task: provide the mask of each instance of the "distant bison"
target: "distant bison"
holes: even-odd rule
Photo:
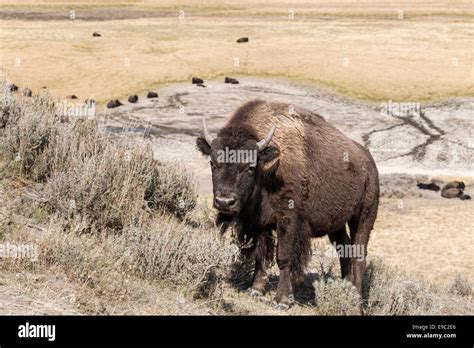
[[[107,104],[107,108],[114,108],[124,105],[117,99],[113,100],[110,100]]]
[[[234,78],[229,77],[225,77],[225,78],[224,82],[226,83],[235,84],[239,84],[239,81]]]
[[[247,37],[242,37],[238,39],[235,41],[238,43],[244,43],[249,42],[249,38]]]
[[[377,215],[379,199],[379,179],[375,162],[367,149],[347,137],[320,116],[307,110],[286,104],[255,100],[245,104],[238,109],[223,128],[213,138],[203,119],[203,137],[197,137],[197,147],[205,155],[210,156],[214,198],[213,203],[218,212],[217,221],[223,231],[232,223],[243,254],[256,261],[253,282],[249,291],[253,295],[263,294],[268,279],[266,267],[273,257],[274,248],[272,230],[276,230],[277,237],[276,258],[280,274],[275,300],[278,309],[287,309],[293,301],[293,280],[300,284],[311,253],[311,238],[327,235],[332,242],[344,251],[340,256],[341,273],[343,278],[351,279],[361,295],[363,274],[366,267],[367,243]],[[346,222],[349,226],[350,236],[346,232]]]
[[[445,185],[442,190],[441,195],[442,197],[451,199],[452,198],[459,198],[462,200],[470,200],[471,198],[469,195],[465,194],[464,195],[465,183],[461,181],[452,181]]]
[[[195,77],[193,77],[192,80],[192,84],[202,84],[204,83],[203,79]]]
[[[465,183],[461,181],[454,181],[447,183],[443,188],[443,190],[451,189],[452,188],[456,188],[462,190],[466,189],[465,188]]]
[[[138,96],[136,95],[132,95],[134,96],[129,96],[128,101],[130,103],[136,103],[138,100]]]
[[[18,91],[18,86],[14,84],[12,84],[9,86],[9,90],[12,92],[14,92]]]
[[[95,32],[91,35],[94,37],[101,37],[101,34],[97,32]]]
[[[420,189],[431,190],[436,192],[440,191],[440,187],[437,185],[433,183],[425,184],[427,183],[418,183],[417,186]]]
[[[447,189],[443,189],[441,195],[442,197],[447,198],[459,198],[463,193],[463,191],[458,188],[449,188]]]
[[[147,98],[157,98],[158,96],[158,94],[156,92],[150,91],[147,93]]]

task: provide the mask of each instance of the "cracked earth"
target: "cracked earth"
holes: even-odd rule
[[[104,128],[108,131],[125,135],[141,141],[152,141],[156,159],[181,163],[192,173],[197,182],[199,192],[206,195],[211,193],[209,163],[195,150],[195,137],[200,134],[202,118],[206,118],[211,132],[217,132],[236,108],[245,102],[256,98],[290,103],[310,110],[322,116],[351,138],[369,148],[377,164],[381,174],[402,173],[409,174],[474,176],[474,98],[459,99],[430,104],[421,104],[421,112],[401,116],[382,112],[381,103],[363,103],[352,101],[323,90],[301,85],[295,85],[283,80],[269,79],[239,78],[239,85],[225,84],[219,81],[206,82],[206,88],[186,83],[169,85],[157,90],[159,99],[146,99],[143,95],[137,104],[126,103],[121,108],[103,111],[100,115],[104,121]]]

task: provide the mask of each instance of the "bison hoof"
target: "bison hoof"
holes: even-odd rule
[[[279,311],[285,311],[289,309],[290,308],[289,304],[281,303],[276,303],[274,300],[273,304],[274,308]]]
[[[263,295],[262,292],[259,291],[255,289],[251,288],[250,287],[247,291],[249,295],[249,296],[254,297],[259,297]]]

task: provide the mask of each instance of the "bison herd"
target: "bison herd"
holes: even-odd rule
[[[106,105],[109,109],[118,107],[124,105],[119,99],[111,99]],[[197,86],[202,87],[206,87],[203,79],[197,77],[193,77],[191,82]],[[239,84],[239,81],[237,79],[230,77],[225,77],[224,83],[229,84]],[[138,102],[139,99],[137,95],[130,95],[128,98],[128,102],[133,104]],[[158,93],[153,91],[149,91],[146,96],[146,98],[151,99],[158,98]],[[32,90],[28,88],[22,89],[22,94],[27,97],[32,97]],[[16,84],[12,84],[8,86],[8,87],[11,92],[17,92],[19,88]],[[67,99],[75,100],[79,98],[75,94],[66,96]],[[86,104],[93,99],[87,99],[85,102]]]
[[[462,200],[470,200],[471,198],[470,196],[464,193],[465,183],[461,181],[453,181],[448,183],[441,189],[437,184],[433,183],[418,183],[417,186],[420,189],[431,190],[437,192],[441,191],[441,196],[448,199],[455,198],[459,198]]]

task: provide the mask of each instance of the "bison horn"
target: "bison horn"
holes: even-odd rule
[[[273,136],[276,129],[276,128],[277,127],[273,126],[265,138],[258,142],[256,143],[258,151],[259,152],[265,149],[268,145],[272,139]]]
[[[203,127],[203,131],[206,142],[207,142],[210,146],[215,137],[212,137],[208,129],[204,117],[202,120]]]

